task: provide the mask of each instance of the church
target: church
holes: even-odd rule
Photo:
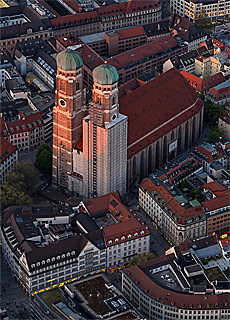
[[[173,68],[133,91],[129,91],[126,95],[119,99],[118,76],[117,69],[113,66],[105,63],[95,68],[93,72],[93,84],[92,100],[87,107],[84,106],[83,95],[83,63],[80,53],[68,49],[59,53],[57,57],[56,98],[53,116],[53,187],[58,187],[72,195],[85,199],[103,195],[118,190],[121,196],[123,195],[141,180],[159,167],[172,159],[195,144],[202,131],[203,121],[203,103],[199,96],[186,80],[177,70]]]

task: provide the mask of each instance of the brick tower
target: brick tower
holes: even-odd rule
[[[82,68],[83,62],[80,54],[75,51],[67,49],[58,54],[57,59],[56,95],[55,107],[53,109],[53,166],[52,181],[54,187],[60,187],[67,192],[68,188],[68,176],[72,173],[73,161],[72,156],[73,150],[82,133],[82,122],[83,118],[86,114],[83,108],[83,91]]]
[[[83,189],[84,197],[89,198],[103,195],[118,190],[122,196],[126,190],[126,177],[127,155],[127,117],[119,113],[118,94],[118,81],[119,77],[116,68],[107,64],[104,64],[94,69],[93,74],[94,83],[92,101],[89,105],[89,115],[83,119],[83,153],[84,161],[83,184]]]

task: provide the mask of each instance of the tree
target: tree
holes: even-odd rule
[[[133,257],[130,261],[128,266],[135,265],[139,264],[148,260],[151,260],[157,257],[157,256],[158,255],[153,252],[151,252],[147,254],[145,252],[139,255],[138,254],[134,256]]]
[[[38,183],[38,175],[36,171],[31,162],[25,161],[20,163],[15,163],[11,170],[7,176],[7,181],[2,184],[1,191],[1,208],[4,209],[9,206],[28,205],[32,204],[32,200],[31,196],[33,187]]]
[[[45,173],[50,174],[52,173],[52,153],[48,145],[49,144],[42,144],[41,146],[40,144],[38,151],[36,155],[36,168],[38,168],[41,173]]]
[[[13,187],[17,186],[18,189],[19,187],[19,191],[23,192],[29,195],[32,193],[32,190],[34,186],[38,183],[38,174],[34,167],[30,161],[24,161],[19,163],[19,162],[14,164],[11,171],[10,172],[7,176],[7,183]]]
[[[200,13],[195,19],[195,25],[200,28],[205,32],[207,33],[211,33],[214,28],[214,23],[213,25],[211,19],[207,17],[206,11],[205,9],[201,9]]]
[[[204,106],[204,118],[207,122],[208,121],[216,122],[219,117],[224,114],[224,109],[223,105],[220,105],[215,103],[210,100],[206,100]]]
[[[210,129],[209,142],[211,143],[215,143],[218,139],[219,141],[221,134],[222,136],[222,133],[219,129],[218,127],[214,127],[211,131]]]
[[[6,182],[4,183],[3,184],[1,190],[1,206],[2,210],[10,206],[28,205],[32,204],[32,198],[27,194],[18,190],[17,188],[10,185]]]

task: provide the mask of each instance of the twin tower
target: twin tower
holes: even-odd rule
[[[80,54],[72,50],[68,49],[58,53],[57,60],[56,97],[55,106],[53,110],[53,186],[63,190],[74,196],[80,197],[84,199],[103,195],[118,190],[122,196],[126,190],[127,145],[127,117],[119,113],[118,94],[118,74],[116,68],[105,63],[94,69],[93,74],[93,82],[94,80],[92,99],[87,109],[84,105],[83,80],[83,62]]]

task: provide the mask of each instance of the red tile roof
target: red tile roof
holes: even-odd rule
[[[218,73],[213,76],[210,77],[205,79],[201,79],[201,78],[186,71],[182,70],[180,73],[184,76],[187,81],[192,85],[194,89],[200,92],[202,92],[208,90],[213,87],[225,81],[226,81],[226,79],[221,72]]]
[[[230,246],[230,237],[227,237],[221,240],[220,241],[222,245],[222,247],[229,246]]]
[[[71,8],[75,11],[78,12],[82,10],[81,6],[78,4],[76,3],[78,2],[66,0],[61,0],[65,3]]]
[[[117,191],[112,193],[99,197],[84,201],[84,205],[87,209],[89,213],[93,216],[98,213],[108,211],[112,214],[114,218],[118,223],[113,224],[105,227],[103,229],[105,236],[106,241],[108,246],[111,246],[115,244],[118,244],[129,239],[131,240],[141,236],[145,236],[150,234],[149,230],[139,222],[131,212],[122,203],[120,199],[119,193]]]
[[[210,89],[207,94],[209,93],[215,96],[214,100],[217,102],[220,100],[227,99],[230,97],[230,82],[229,85],[223,88],[218,89],[216,88],[215,87]]]
[[[123,97],[119,100],[120,109],[120,113],[128,116],[128,158],[129,158],[157,140],[162,136],[176,128],[181,124],[185,122],[191,117],[195,115],[203,106],[203,102],[195,91],[174,67],[166,72],[127,95]]]
[[[90,23],[94,22],[99,21],[99,17],[97,12],[95,11],[88,11],[90,12],[85,12],[73,14],[72,15],[62,16],[57,18],[51,19],[51,22],[53,29],[59,28],[67,26],[75,26],[79,24],[83,24]]]
[[[228,124],[230,124],[230,113],[227,113],[221,116],[220,115],[220,119]]]
[[[0,163],[1,163],[6,159],[14,152],[18,149],[14,146],[8,141],[1,136],[0,139]]]
[[[100,65],[104,63],[103,57],[102,59],[93,49],[92,50],[89,46],[85,45],[75,50],[77,51],[81,54],[83,61],[84,65],[86,66],[93,71],[93,69]]]
[[[151,42],[123,53],[117,55],[107,60],[108,64],[112,65],[118,69],[118,70],[126,66],[145,58],[171,48],[175,46],[179,45],[178,41],[170,35],[160,39]]]
[[[192,150],[193,154],[195,152],[197,156],[197,154],[196,152],[198,151],[203,155],[207,157],[207,159],[203,160],[208,163],[212,163],[215,160],[213,156],[216,155],[218,156],[218,160],[219,159],[224,157],[224,153],[223,153],[222,149],[217,146],[215,146],[215,151],[216,151],[212,156],[212,151],[210,151],[205,148],[201,145]],[[199,155],[200,157],[200,154]],[[202,156],[201,157],[202,159]]]
[[[143,27],[141,26],[136,26],[138,27],[128,28],[114,31],[120,36],[120,39],[123,39],[135,37],[143,35],[145,35],[145,32]]]
[[[197,60],[203,62],[206,58],[207,57],[199,56],[195,58]]]
[[[8,128],[9,134],[15,134],[23,132],[25,132],[33,130],[38,127],[44,126],[44,123],[40,112],[37,112],[26,116],[23,114],[21,114],[22,118],[21,120],[11,121],[12,122],[7,122],[7,126]]]
[[[229,191],[228,193],[227,191],[225,196],[215,198],[208,201],[202,202],[202,204],[206,212],[208,212],[212,211],[217,210],[230,205],[230,200]]]
[[[64,36],[58,37],[55,39],[67,48],[68,46],[81,45],[79,44],[83,45],[84,43],[84,42],[80,40],[77,36],[73,35],[67,35],[69,36]]]
[[[215,181],[211,181],[213,182],[210,182],[201,186],[205,189],[207,189],[217,197],[221,197],[227,195],[225,194],[229,193],[227,189],[219,182]]]
[[[146,273],[143,270],[144,268],[152,266],[160,262],[166,262],[174,258],[174,253],[169,255],[160,257],[143,263],[139,265],[132,266],[122,271],[131,279],[134,284],[148,296],[154,300],[158,300],[159,303],[163,303],[171,307],[177,307],[181,309],[220,309],[229,309],[229,294],[206,295],[204,300],[204,295],[200,294],[188,294],[178,293],[170,290],[170,288],[166,289],[158,285],[148,277]],[[145,291],[147,287],[148,291]]]
[[[134,78],[125,83],[120,85],[119,88],[119,98],[120,98],[132,92],[136,89],[146,84],[145,82],[140,80],[136,78]]]
[[[201,205],[195,207],[187,208],[187,209],[180,205],[169,190],[163,185],[156,186],[148,177],[147,179],[141,182],[140,184],[140,188],[141,188],[145,187],[151,195],[152,191],[156,191],[159,196],[165,201],[165,204],[162,204],[162,206],[170,206],[171,210],[175,212],[171,214],[174,219],[176,215],[180,217],[176,220],[178,224],[179,223],[184,225],[188,223],[186,219],[190,218],[190,219],[197,215],[198,219],[202,219],[204,218],[199,216],[199,215],[204,213],[203,209]]]

